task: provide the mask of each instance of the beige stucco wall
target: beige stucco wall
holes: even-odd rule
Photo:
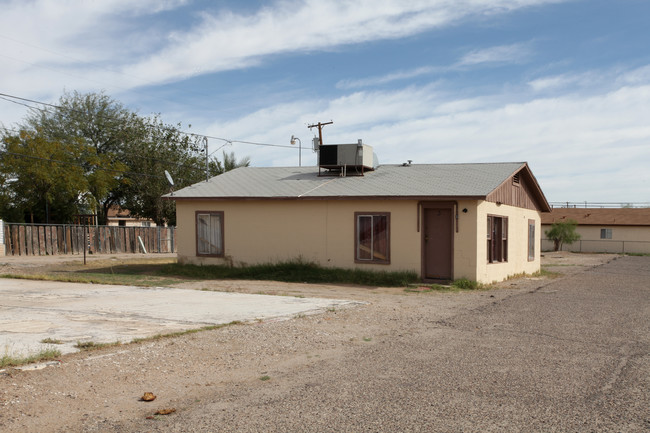
[[[537,211],[483,201],[478,204],[477,217],[477,236],[476,241],[478,246],[477,251],[477,274],[475,280],[487,283],[497,281],[501,281],[511,276],[523,273],[531,274],[540,270],[540,247],[541,217]],[[508,217],[508,261],[500,263],[487,263],[487,215],[503,216]],[[528,220],[535,220],[535,257],[534,261],[528,261]]]
[[[478,227],[476,223],[477,209],[477,201],[470,201],[462,200],[457,202],[458,207],[457,229],[454,229],[453,248],[454,248],[453,269],[453,278],[458,279],[465,278],[471,280],[476,280],[477,274],[477,264],[478,257],[476,243]],[[467,212],[462,211],[467,208]]]
[[[650,253],[650,226],[604,226],[577,226],[576,231],[582,238],[573,244],[563,246],[563,250],[568,251],[581,252],[638,253]],[[612,232],[612,239],[600,239],[600,231],[604,228],[609,228]],[[544,251],[551,251],[555,248],[553,242],[549,240],[544,240],[542,247]],[[545,239],[545,231],[550,230],[551,225],[544,225],[542,229],[542,238]]]
[[[177,201],[177,241],[179,261],[183,263],[208,264],[232,263],[236,265],[274,262],[302,258],[325,266],[382,270],[412,270],[420,274],[422,270],[422,236],[418,221],[418,202],[414,200],[371,200],[351,201],[339,200],[287,201],[266,200],[262,201]],[[539,271],[539,242],[537,242],[536,261],[527,261],[528,219],[534,219],[539,231],[539,214],[535,211],[475,201],[458,201],[458,229],[453,232],[453,277],[488,282],[503,280],[511,275],[524,272],[531,273]],[[390,239],[391,264],[354,263],[354,212],[391,212]],[[196,211],[224,211],[224,258],[196,257],[195,215]],[[508,216],[510,232],[508,263],[487,264],[486,223],[488,214]]]
[[[300,257],[326,266],[339,267],[361,267],[365,269],[392,270],[420,270],[420,238],[417,229],[417,201],[392,201],[370,200],[360,202],[319,200],[309,201],[231,201],[177,202],[178,254],[180,262],[212,264],[231,261],[235,264],[252,264],[288,260]],[[354,212],[391,212],[391,263],[387,265],[354,263]],[[196,210],[207,211],[224,211],[225,236],[224,234],[225,259],[196,257],[195,232],[194,222]]]

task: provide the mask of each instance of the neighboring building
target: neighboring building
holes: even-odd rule
[[[581,239],[573,244],[563,246],[563,250],[579,252],[641,253],[650,253],[650,208],[554,208],[551,213],[542,215],[542,250],[551,252],[554,248],[553,241],[546,239],[545,232],[551,228],[553,222],[563,222],[570,219],[576,221],[578,225],[576,232],[581,235]]]
[[[550,206],[526,163],[399,165],[368,166],[364,155],[364,166],[325,166],[325,155],[332,165],[329,153],[321,152],[321,167],[264,168],[242,167],[165,196],[176,201],[178,233],[177,241],[179,262],[199,264],[252,264],[283,261],[300,258],[323,266],[393,271],[410,270],[417,272],[424,280],[448,280],[465,278],[482,282],[499,281],[516,274],[537,272],[540,268],[541,212],[550,212]]]
[[[142,219],[133,217],[128,209],[122,209],[120,206],[114,205],[109,208],[107,218],[107,225],[110,226],[145,227],[156,227],[156,223],[150,219]]]

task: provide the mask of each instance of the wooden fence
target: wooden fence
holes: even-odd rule
[[[10,223],[4,222],[4,238],[6,255],[48,255],[71,254],[83,254],[85,245],[88,249],[87,252],[93,254],[136,253],[143,253],[139,239],[141,239],[147,253],[171,253],[176,252],[175,227],[139,227],[105,226],[59,225],[25,224]]]

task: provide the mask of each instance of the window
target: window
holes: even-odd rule
[[[200,211],[196,213],[196,226],[197,256],[214,256],[218,257],[224,255],[223,238],[223,223],[224,217],[223,212],[202,212]]]
[[[610,228],[603,228],[602,230],[601,228],[600,237],[602,239],[612,239],[612,229]]]
[[[528,261],[535,261],[535,220],[528,220]]]
[[[502,262],[507,262],[507,253],[508,223],[507,217],[497,216],[488,216],[487,221],[487,255],[489,263]]]
[[[151,222],[145,221],[144,221],[141,223],[142,227],[151,227]]]
[[[390,213],[369,213],[355,212],[355,262],[362,263],[382,263],[386,264],[390,263],[389,233],[390,217]]]

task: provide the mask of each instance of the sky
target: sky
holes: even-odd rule
[[[549,202],[650,203],[650,0],[301,0],[263,1],[245,0],[0,0],[0,93],[55,104],[64,92],[103,92],[144,117],[158,112],[164,121],[208,138],[209,153],[219,157],[224,150],[241,157],[250,156],[253,166],[293,166],[317,164],[310,143],[318,131],[307,126],[320,122],[334,122],[323,128],[323,144],[356,143],[359,139],[372,146],[381,164],[469,163],[527,161]],[[0,124],[13,128],[29,110],[0,96]],[[303,146],[289,144],[293,134]]]

